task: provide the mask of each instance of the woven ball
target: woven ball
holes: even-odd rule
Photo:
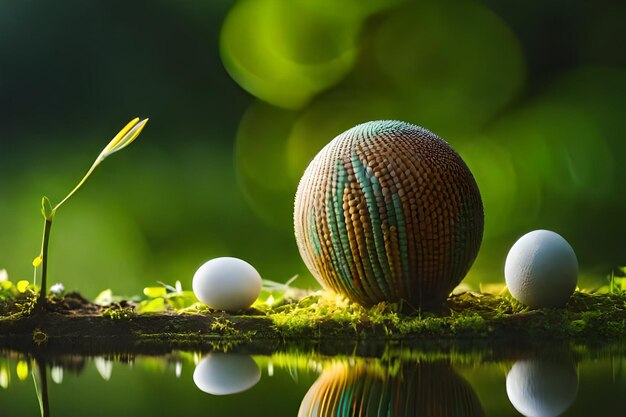
[[[374,364],[358,364],[351,366],[347,363],[336,362],[325,369],[303,398],[298,413],[298,417],[388,416],[433,416],[437,417],[468,416],[477,417],[485,415],[478,396],[469,383],[452,369],[451,365],[441,362],[402,363],[398,364],[397,374],[387,373],[385,368]]]
[[[445,141],[424,128],[399,121],[374,121],[359,125],[337,136],[320,151],[308,166],[299,184],[295,200],[294,220],[296,241],[304,262],[322,286],[367,306],[383,301],[392,302],[406,301],[416,307],[440,304],[466,274],[477,255],[482,238],[484,221],[480,193],[471,172],[461,158]]]

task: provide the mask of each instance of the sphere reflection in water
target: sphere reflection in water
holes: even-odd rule
[[[326,369],[315,383],[310,388],[302,402],[298,413],[298,417],[329,416],[402,416],[413,415],[438,417],[443,416],[483,416],[484,412],[477,396],[467,381],[461,377],[446,363],[414,363],[401,365],[393,376],[383,369],[365,365],[359,365],[352,367],[342,363],[337,363]]]
[[[194,382],[199,389],[204,392],[215,395],[227,395],[242,392],[251,388],[260,380],[261,374],[260,370],[255,361],[249,355],[227,354],[217,354],[213,353],[202,359],[195,369],[193,376]]]
[[[531,359],[516,362],[508,374],[506,380],[506,388],[509,399],[513,406],[522,414],[528,417],[550,417],[559,415],[569,408],[576,398],[578,387],[578,383],[576,371],[572,362],[563,360]]]

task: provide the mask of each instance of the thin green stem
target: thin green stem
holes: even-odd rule
[[[48,250],[50,236],[50,232],[52,224],[52,219],[46,219],[45,222],[41,258],[42,256],[42,276],[41,287],[37,303],[37,305],[41,306],[45,303],[47,292],[47,262],[48,258],[47,254]]]
[[[79,189],[92,173],[102,160],[100,156],[99,156],[91,167],[82,179],[67,196],[52,209],[53,212],[57,212],[55,211],[64,203]]]
[[[66,197],[53,207],[49,199],[44,196],[42,200],[41,212],[45,220],[41,252],[39,256],[33,260],[34,272],[34,283],[36,282],[37,272],[37,268],[41,263],[42,269],[42,279],[40,292],[36,304],[39,308],[45,305],[47,294],[47,256],[51,225],[55,214],[58,208],[66,202],[85,182],[93,172],[98,165],[108,156],[124,148],[134,141],[141,132],[148,120],[149,119],[140,120],[139,118],[135,118],[124,127],[111,141],[104,149],[96,159],[90,168],[81,180],[70,192]]]
[[[41,417],[49,417],[50,415],[48,392],[47,376],[46,369],[46,361],[40,358],[36,358],[34,366],[36,367],[32,372],[35,388],[35,389],[39,404]]]

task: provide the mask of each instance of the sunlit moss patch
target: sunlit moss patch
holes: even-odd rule
[[[451,295],[437,311],[424,311],[405,304],[380,303],[368,309],[332,293],[305,291],[278,284],[264,290],[261,298],[249,310],[234,312],[217,311],[198,303],[192,292],[184,291],[180,285],[146,288],[143,296],[120,298],[107,289],[93,303],[76,293],[49,294],[46,311],[33,310],[36,292],[27,288],[23,293],[7,283],[0,295],[0,335],[0,342],[11,344],[11,338],[21,338],[31,344],[35,330],[46,334],[45,344],[82,344],[122,343],[132,347],[165,348],[170,349],[174,347],[224,349],[250,345],[272,351],[280,345],[310,346],[343,343],[414,343],[452,341],[468,341],[484,343],[525,341],[534,343],[551,340],[572,340],[587,344],[622,339],[626,333],[626,294],[618,278],[611,285],[599,292],[576,291],[565,307],[556,309],[530,309],[516,302],[504,288],[484,287],[482,292],[467,291]]]

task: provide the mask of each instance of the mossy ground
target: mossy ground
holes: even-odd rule
[[[123,302],[102,306],[91,303],[75,293],[59,297],[51,297],[45,310],[35,311],[28,295],[4,301],[0,307],[0,345],[53,345],[62,350],[66,345],[79,346],[119,345],[130,348],[141,346],[151,348],[204,348],[224,350],[239,345],[270,351],[282,346],[340,345],[348,342],[370,344],[393,342],[408,344],[462,342],[481,343],[535,343],[539,341],[570,340],[586,343],[620,340],[626,336],[626,294],[598,294],[576,291],[564,308],[531,310],[521,305],[507,295],[469,292],[453,295],[436,311],[425,312],[401,305],[381,303],[371,308],[365,308],[332,294],[312,293],[296,299],[287,298],[276,305],[258,304],[246,311],[231,313],[215,311],[202,306],[178,312],[170,308],[162,312],[138,313],[133,303]]]
[[[383,337],[394,339],[437,338],[456,338],[473,339],[543,337],[551,339],[600,339],[605,338],[618,339],[626,336],[626,294],[594,294],[576,291],[564,308],[532,310],[518,303],[509,296],[470,292],[453,295],[444,303],[439,311],[429,312],[409,309],[404,306],[382,303],[367,309],[337,297],[309,296],[300,301],[269,309],[266,313],[283,337],[313,337],[327,327],[333,328],[345,335],[352,333],[354,338]]]

